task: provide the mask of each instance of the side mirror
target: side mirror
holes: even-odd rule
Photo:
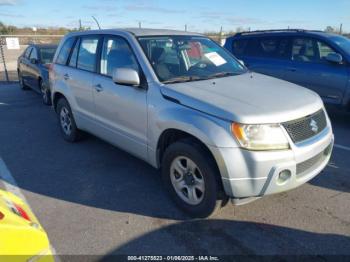
[[[113,70],[113,76],[112,78],[114,83],[118,84],[135,86],[139,86],[140,84],[140,78],[138,73],[136,70],[129,68],[116,68],[114,69]]]
[[[31,58],[30,61],[32,64],[37,64],[38,62],[39,61],[35,58]]]
[[[341,64],[343,60],[343,59],[342,55],[341,55],[337,53],[330,53],[326,56],[326,60],[331,63]]]

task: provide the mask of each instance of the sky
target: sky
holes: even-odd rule
[[[350,0],[168,0],[56,0],[0,0],[0,21],[8,25],[36,27],[59,27],[78,28],[80,18],[84,27],[88,26],[94,29],[98,28],[91,16],[95,16],[99,22],[102,28],[133,27],[138,27],[140,21],[143,28],[162,28],[183,30],[186,24],[188,31],[204,32],[217,31],[222,27],[225,32],[235,30],[239,27],[252,30],[265,29],[301,28],[306,29],[323,30],[328,26],[339,27],[342,22],[344,31],[350,32]]]

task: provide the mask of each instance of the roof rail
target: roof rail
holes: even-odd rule
[[[248,31],[240,32],[236,33],[237,36],[250,34],[261,33],[278,32],[324,32],[322,31],[313,30],[297,29],[272,29],[270,30],[262,30]]]

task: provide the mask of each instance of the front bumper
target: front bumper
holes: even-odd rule
[[[222,178],[223,186],[227,195],[232,198],[238,198],[257,197],[286,191],[297,187],[312,179],[324,169],[330,158],[333,146],[334,138],[330,125],[318,135],[307,141],[297,145],[291,143],[291,149],[282,151],[250,151],[240,148],[218,148],[212,147],[210,148],[218,164]],[[290,177],[285,180],[281,180],[279,174],[285,170],[290,171]]]

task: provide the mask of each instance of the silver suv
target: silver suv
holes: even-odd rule
[[[63,38],[56,52],[50,74],[53,106],[57,114],[64,139],[71,142],[79,140],[82,131],[87,131],[144,160],[156,168],[160,168],[165,187],[178,205],[189,214],[196,217],[206,217],[227,203],[230,197],[235,204],[244,204],[265,195],[286,191],[301,185],[319,174],[329,161],[334,139],[330,122],[320,97],[312,91],[278,79],[250,72],[234,57],[213,41],[202,35],[192,33],[166,30],[136,29],[104,30],[70,33]]]

